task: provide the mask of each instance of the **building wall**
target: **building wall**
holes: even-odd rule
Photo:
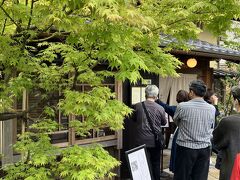
[[[205,41],[215,45],[219,44],[218,43],[218,38],[214,36],[209,32],[208,31],[204,31],[200,33],[198,37],[199,40]]]
[[[12,124],[14,120],[9,120],[1,122],[0,128],[2,128],[0,132],[1,134],[0,136],[1,140],[0,149],[1,147],[0,153],[2,153],[1,164],[2,166],[13,162],[13,158],[12,139]]]

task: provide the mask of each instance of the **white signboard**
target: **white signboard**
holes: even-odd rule
[[[145,150],[145,145],[141,145],[143,146],[140,146],[131,150],[127,151],[126,154],[130,169],[132,177],[133,180],[151,180],[151,172],[149,167],[148,162],[147,156]]]
[[[141,102],[145,100],[145,87],[132,87],[132,91],[131,94],[132,92],[132,97],[131,102],[132,100],[132,105],[137,104],[135,103]]]

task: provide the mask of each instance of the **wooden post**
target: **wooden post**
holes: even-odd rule
[[[29,103],[28,97],[28,93],[26,89],[23,90],[22,101],[22,111],[26,111],[28,108],[28,101]],[[21,123],[21,133],[24,133],[26,130],[26,123],[22,118]],[[23,156],[25,155],[21,154],[21,158],[25,157]],[[26,116],[28,117],[28,113]]]
[[[122,130],[119,130],[115,133],[117,133],[117,149],[116,156],[117,154],[117,159],[120,160],[120,156],[121,154],[120,149],[122,149],[123,145],[123,139],[122,139],[123,137]],[[122,90],[123,86],[122,81],[115,81],[115,87],[116,99],[122,102],[123,93]],[[119,166],[116,170],[117,177],[114,179],[119,179],[121,171],[120,173],[120,168]]]
[[[69,145],[74,145],[75,143],[75,132],[74,128],[69,128],[68,140],[69,144],[68,142]],[[71,121],[75,119],[75,116],[73,115],[69,115],[69,124],[70,122]]]
[[[18,119],[17,117],[14,119],[13,120],[12,124],[13,122],[12,127],[12,136],[13,140],[12,138],[12,144],[16,144],[17,140],[17,123]],[[18,110],[17,103],[17,98],[15,98],[14,103],[14,109],[17,110]]]
[[[23,90],[22,106],[22,111],[26,111],[28,107],[28,94],[26,90]],[[23,134],[25,132],[26,124],[24,123],[26,123],[23,119],[21,125],[22,123],[22,130],[21,130]]]
[[[2,123],[2,150],[3,154],[2,161],[2,165],[5,165],[13,162],[13,157],[12,140],[13,139],[12,137],[13,131],[12,133],[13,120],[8,120],[3,122]]]
[[[115,83],[115,87],[116,99],[122,102],[122,81],[116,81]],[[122,130],[118,130],[120,131],[117,131],[117,149],[122,149],[123,144],[122,141]]]
[[[206,84],[208,88],[212,88],[213,74],[213,68],[212,70],[209,66],[209,61],[204,61],[203,65],[202,66],[202,74],[203,80]]]

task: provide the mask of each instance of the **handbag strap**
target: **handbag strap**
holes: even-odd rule
[[[153,134],[154,134],[155,139],[157,136],[156,132],[155,132],[152,120],[151,120],[148,112],[144,103],[143,101],[142,104],[142,105],[147,118],[149,124]]]

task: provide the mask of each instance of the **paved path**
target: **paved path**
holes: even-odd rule
[[[209,171],[208,180],[218,180],[219,178],[219,170],[215,168],[211,167],[210,167]]]

